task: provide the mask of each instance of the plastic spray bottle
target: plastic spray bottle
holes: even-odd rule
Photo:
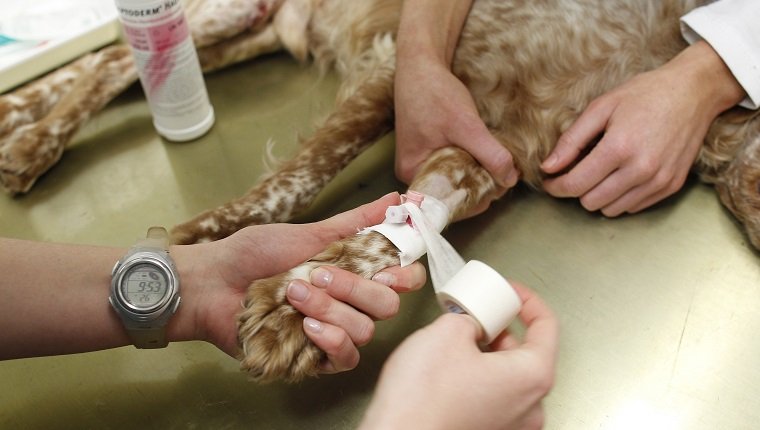
[[[214,112],[209,100],[198,57],[189,30],[181,0],[115,0],[125,36],[132,48],[138,75],[152,113],[154,125],[159,134],[172,141],[187,141],[200,137],[210,129],[214,122]]]

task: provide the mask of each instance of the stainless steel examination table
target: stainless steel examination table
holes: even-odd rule
[[[585,211],[574,200],[558,200],[519,188],[481,216],[451,226],[444,234],[465,259],[480,259],[538,291],[556,312],[561,324],[561,344],[555,389],[546,400],[547,429],[760,429],[760,254],[753,251],[733,219],[720,205],[712,188],[692,180],[677,196],[641,214],[611,220]],[[274,156],[285,157],[294,152],[296,135],[307,134],[332,107],[338,79],[331,75],[324,77],[286,57],[275,54],[207,76],[207,84],[218,121],[208,135],[191,143],[169,143],[156,136],[139,86],[134,86],[98,115],[80,132],[60,162],[26,195],[14,198],[0,194],[0,236],[39,240],[129,247],[152,224],[171,226],[244,193],[265,171],[263,159],[268,138],[275,140]],[[0,429],[269,429],[338,429],[355,427],[368,403],[383,360],[406,335],[439,315],[430,284],[423,291],[403,296],[400,314],[392,321],[378,322],[375,340],[363,349],[358,369],[338,375],[324,376],[295,385],[280,384],[258,385],[247,381],[235,361],[208,344],[197,342],[176,343],[163,350],[138,350],[132,347],[85,354],[0,362]],[[392,176],[393,139],[389,136],[366,153],[325,190],[304,220],[320,219],[405,187]],[[105,307],[109,286],[103,286]]]

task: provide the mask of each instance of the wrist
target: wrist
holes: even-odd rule
[[[693,88],[698,88],[697,94],[701,94],[702,102],[711,107],[713,116],[714,117],[736,105],[745,97],[746,93],[721,58],[707,42],[699,41],[689,46],[671,61],[671,65],[679,69],[677,73],[690,77],[693,81]]]
[[[403,4],[397,36],[397,55],[403,64],[403,59],[423,57],[440,62],[446,66],[450,67],[460,34],[471,5],[471,1],[451,0],[444,0],[433,2],[426,0],[406,0]]]
[[[206,336],[201,317],[202,313],[201,286],[203,282],[203,263],[198,258],[197,245],[170,246],[170,254],[175,264],[178,274],[180,285],[180,293],[181,301],[177,311],[167,325],[166,337],[169,342],[176,342],[194,340],[205,340]]]

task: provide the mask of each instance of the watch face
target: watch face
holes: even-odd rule
[[[161,302],[168,292],[168,280],[164,271],[152,264],[142,263],[132,267],[125,273],[120,287],[123,297],[128,303],[137,308],[145,309],[150,308]]]

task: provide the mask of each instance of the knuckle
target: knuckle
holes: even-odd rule
[[[568,147],[575,147],[575,138],[569,130],[568,132],[566,132],[560,136],[557,142],[557,146]]]
[[[607,147],[611,153],[609,157],[618,162],[623,162],[633,160],[637,154],[637,151],[634,144],[628,140],[620,139],[615,139],[614,137],[610,139],[610,143]]]
[[[606,98],[603,94],[602,96],[597,97],[591,101],[588,105],[587,110],[596,110],[602,108],[606,103]]]
[[[332,309],[334,299],[324,292],[317,291],[312,293],[307,302],[307,311],[312,317],[316,317],[318,319],[322,319],[330,313]]]
[[[658,160],[652,157],[643,157],[638,163],[638,169],[640,173],[643,177],[656,177],[660,169],[660,164]]]
[[[654,189],[658,191],[661,190],[666,190],[672,187],[673,177],[669,173],[662,171],[656,173],[652,179],[651,183]]]
[[[361,289],[357,282],[357,280],[353,275],[345,276],[340,272],[335,274],[335,277],[333,281],[327,288],[327,293],[332,299],[342,301],[352,301],[357,295],[361,294]]]

